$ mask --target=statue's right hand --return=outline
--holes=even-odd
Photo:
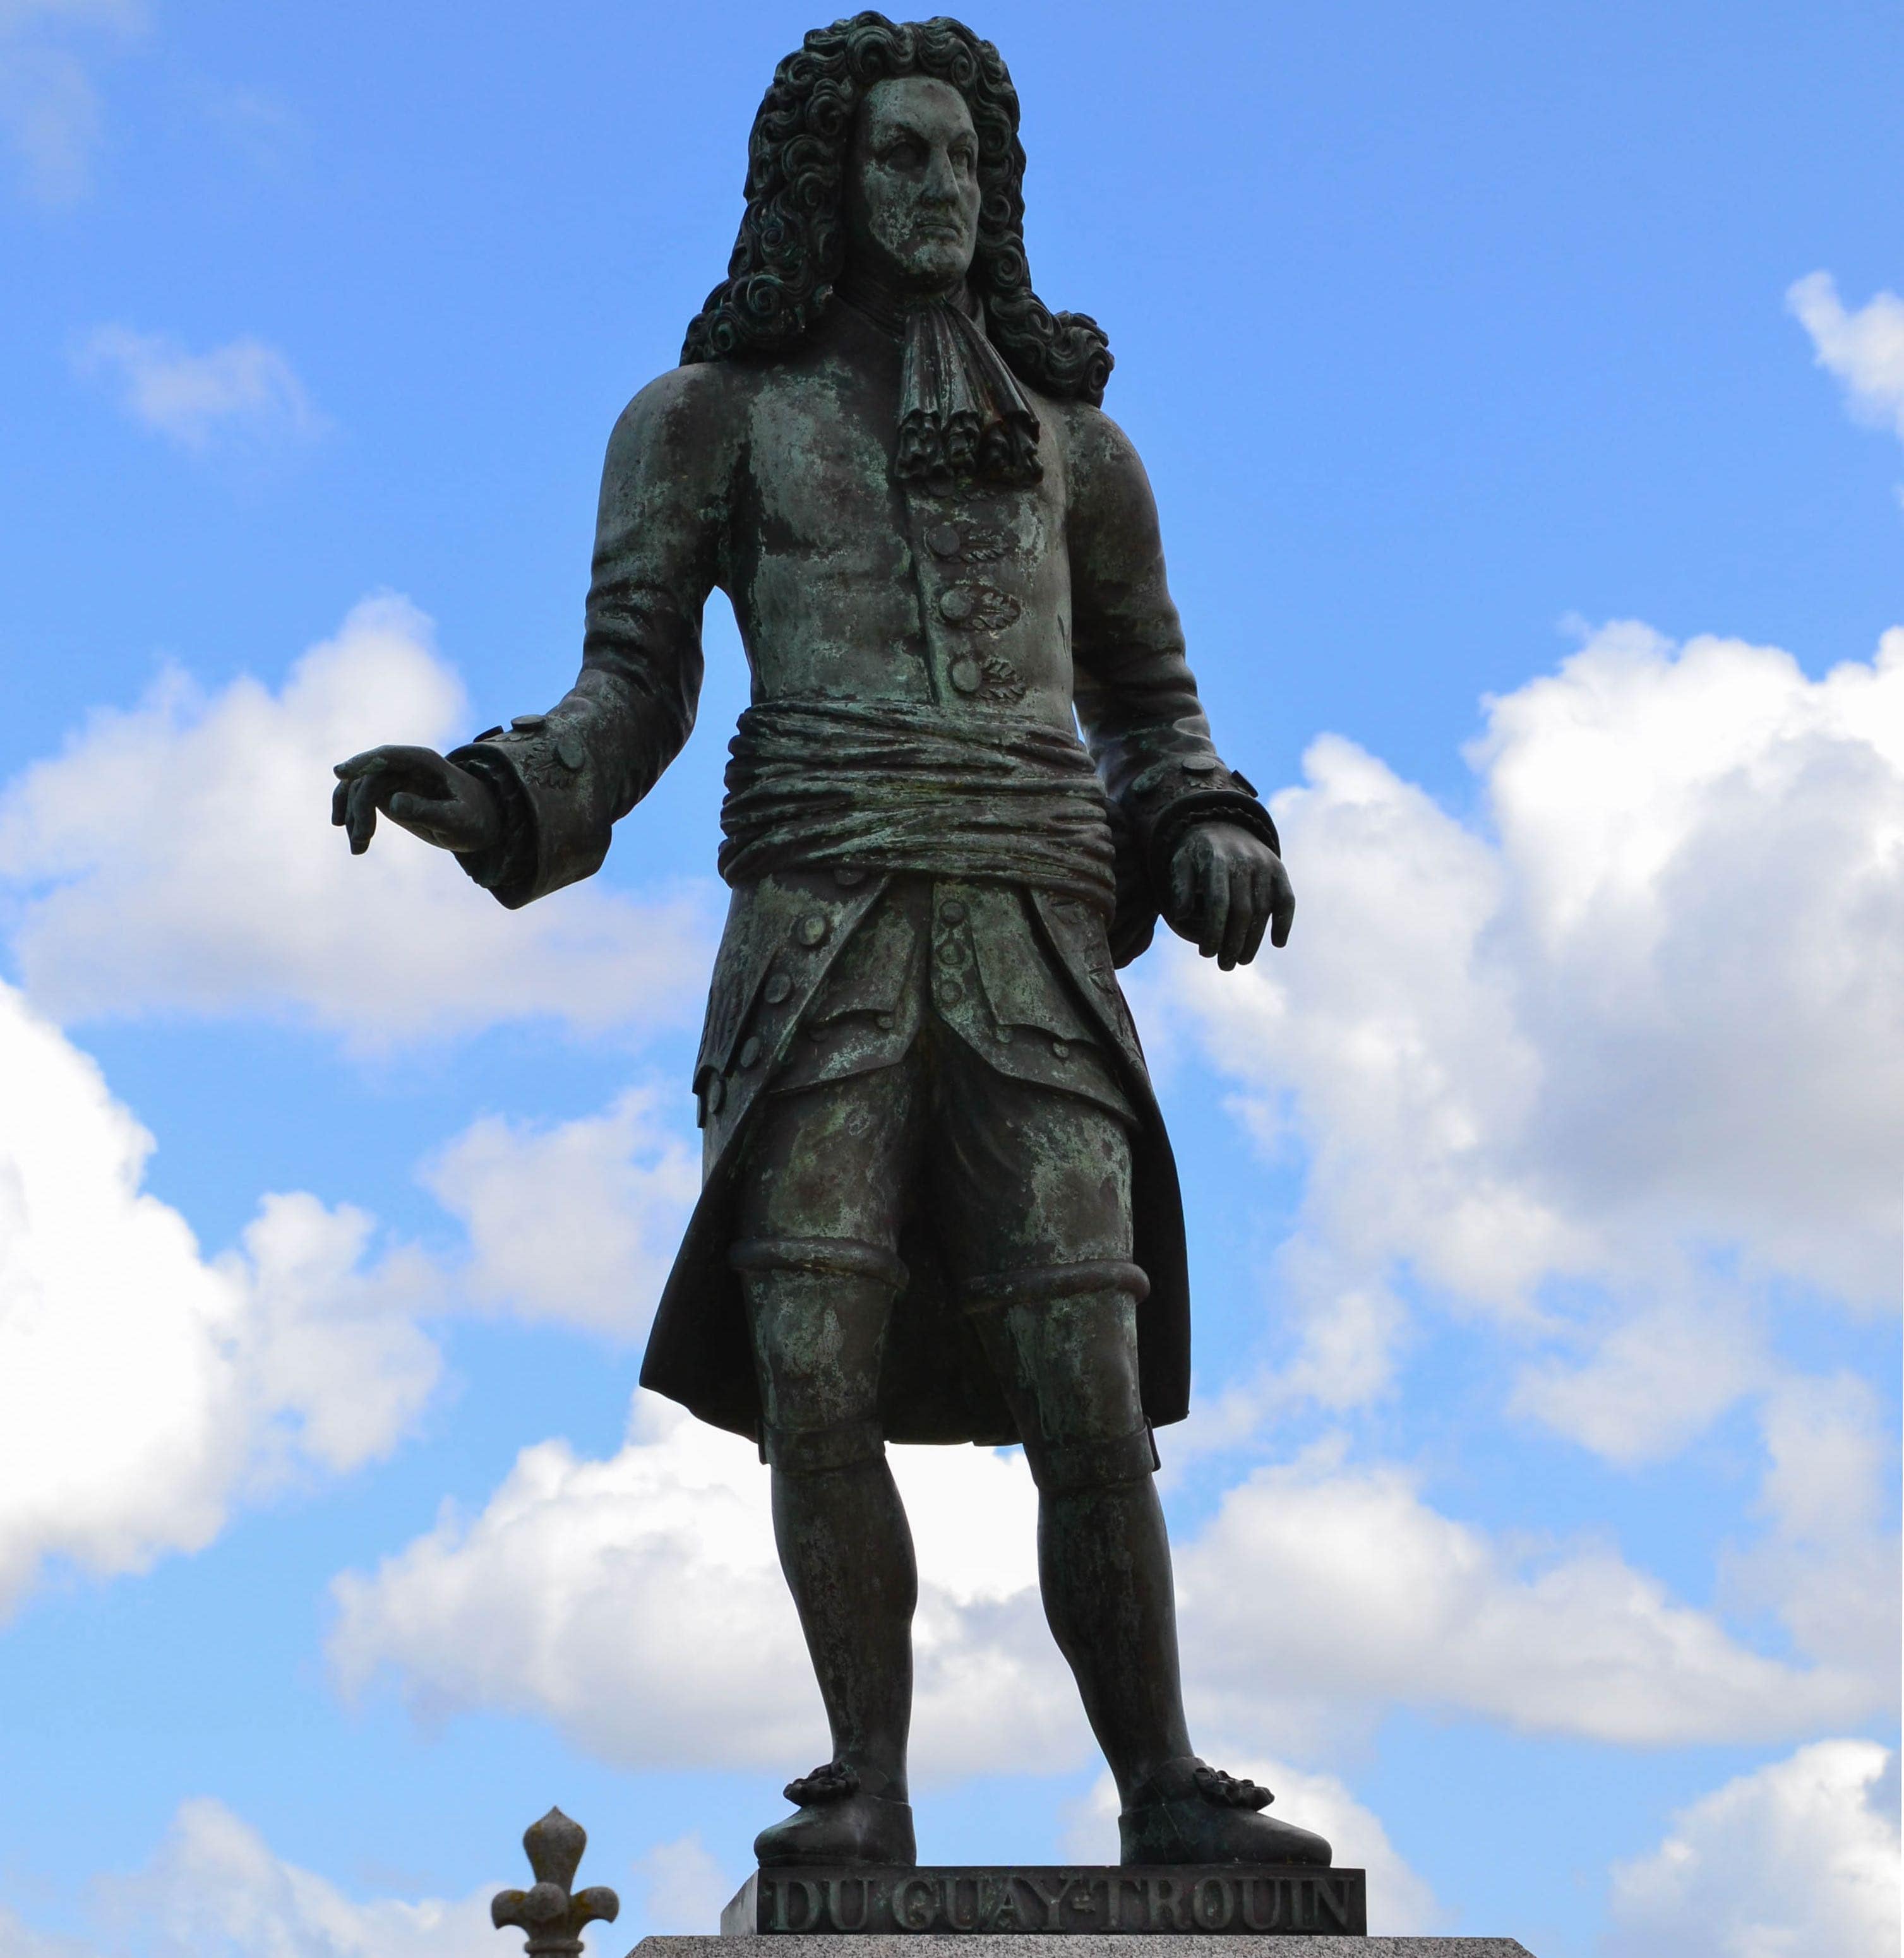
[[[332,823],[346,829],[352,854],[362,854],[369,847],[380,810],[401,827],[437,847],[462,854],[487,848],[500,840],[502,823],[499,799],[487,782],[427,748],[385,745],[356,755],[334,768],[339,779],[332,803]]]

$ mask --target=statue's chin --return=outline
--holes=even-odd
[[[970,251],[951,241],[924,240],[912,244],[893,258],[899,281],[911,291],[919,295],[942,296],[955,291],[965,277],[971,261]]]

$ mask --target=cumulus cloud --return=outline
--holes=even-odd
[[[1643,1302],[1629,1316],[1616,1317],[1607,1329],[1586,1329],[1592,1349],[1583,1360],[1573,1351],[1532,1363],[1523,1370],[1510,1402],[1514,1411],[1533,1417],[1615,1463],[1630,1465],[1674,1455],[1739,1399],[1767,1383],[1773,1371],[1757,1323],[1735,1299],[1702,1297],[1693,1294]]]
[[[181,1804],[166,1839],[148,1865],[137,1874],[103,1880],[100,1915],[107,1928],[97,1958],[207,1958],[207,1954],[271,1954],[271,1958],[461,1958],[495,1946],[488,1902],[498,1885],[492,1883],[461,1899],[353,1901],[325,1877],[280,1859],[255,1829],[216,1800],[199,1797]]]
[[[1370,1934],[1422,1936],[1440,1928],[1447,1918],[1430,1887],[1396,1852],[1380,1820],[1333,1775],[1309,1773],[1246,1748],[1231,1748],[1212,1739],[1202,1743],[1206,1755],[1230,1772],[1270,1788],[1275,1795],[1274,1815],[1318,1831],[1331,1842],[1335,1866],[1367,1871]],[[1107,1773],[1098,1777],[1088,1795],[1069,1808],[1062,1853],[1074,1862],[1115,1865],[1120,1856],[1117,1820],[1120,1804],[1114,1781]]]
[[[632,1341],[644,1337],[700,1183],[699,1149],[659,1117],[657,1090],[631,1088],[600,1115],[544,1128],[492,1116],[480,1119],[426,1165],[425,1183],[467,1230],[472,1255],[459,1276],[465,1293],[527,1320],[567,1323]]]
[[[1837,1665],[1800,1669],[1743,1647],[1712,1616],[1679,1603],[1608,1545],[1513,1544],[1443,1516],[1424,1501],[1412,1476],[1394,1465],[1345,1467],[1325,1447],[1288,1465],[1261,1468],[1225,1495],[1215,1517],[1177,1559],[1186,1676],[1199,1722],[1255,1746],[1320,1744],[1393,1703],[1481,1717],[1519,1730],[1631,1745],[1779,1739],[1861,1717],[1888,1700],[1889,1679]],[[1272,1682],[1299,1679],[1301,1693],[1281,1700]]]
[[[825,1720],[774,1551],[765,1473],[748,1445],[643,1395],[627,1445],[608,1462],[581,1460],[560,1440],[528,1448],[479,1516],[451,1513],[372,1573],[346,1573],[334,1586],[339,1612],[329,1648],[339,1681],[353,1693],[387,1668],[425,1719],[484,1706],[550,1717],[575,1744],[627,1766],[740,1766],[786,1773],[825,1754]],[[921,1776],[1067,1766],[1087,1759],[1090,1739],[1037,1602],[1034,1541],[1036,1497],[1020,1456],[965,1449],[899,1448],[892,1452],[917,1545],[923,1589],[916,1628],[916,1764]]]
[[[1782,651],[1708,638],[1676,648],[1642,626],[1601,630],[1557,672],[1494,702],[1472,759],[1482,775],[1494,833],[1465,825],[1351,743],[1326,737],[1305,757],[1306,783],[1275,799],[1304,911],[1288,952],[1231,975],[1174,955],[1168,983],[1202,1026],[1212,1063],[1235,1077],[1240,1114],[1268,1146],[1302,1146],[1310,1164],[1299,1231],[1282,1258],[1283,1297],[1311,1329],[1287,1377],[1263,1387],[1342,1406],[1385,1389],[1402,1315],[1389,1289],[1403,1271],[1456,1310],[1483,1314],[1536,1345],[1517,1404],[1614,1461],[1668,1454],[1733,1400],[1769,1378],[1754,1302],[1766,1281],[1785,1278],[1861,1310],[1895,1293],[1897,1174],[1904,1159],[1904,632],[1887,632],[1875,657],[1811,680]]]
[[[0,139],[11,152],[23,187],[35,201],[52,208],[71,204],[87,192],[103,135],[103,106],[93,76],[93,54],[101,43],[122,45],[143,25],[145,10],[138,0],[0,0]]]
[[[1847,312],[1830,273],[1818,270],[1797,280],[1787,291],[1787,304],[1811,338],[1817,363],[1833,375],[1845,388],[1848,407],[1858,419],[1877,426],[1890,427],[1904,439],[1904,299],[1882,290],[1861,308]]]
[[[489,1900],[498,1889],[524,1880],[521,1873],[500,1874],[460,1899],[354,1898],[326,1877],[278,1856],[256,1829],[215,1798],[198,1797],[181,1802],[154,1855],[136,1872],[102,1875],[89,1887],[89,1934],[80,1938],[40,1930],[0,1905],[0,1951],[8,1958],[461,1958],[500,1947],[490,1919]],[[590,1952],[615,1951],[648,1930],[711,1931],[737,1884],[728,1880],[695,1836],[660,1844],[635,1860],[637,1882],[646,1892],[645,1908],[625,1893],[616,1928],[598,1924],[584,1934]]]
[[[1671,1832],[1651,1855],[1616,1866],[1611,1883],[1609,1958],[1674,1958],[1694,1950],[1719,1958],[1776,1958],[1830,1953],[1832,1958],[1896,1958],[1899,1935],[1896,1758],[1873,1741],[1836,1738],[1806,1746],[1787,1759],[1732,1781],[1674,1817]]]
[[[163,677],[136,709],[99,713],[61,754],[30,767],[0,798],[0,875],[21,886],[14,948],[29,993],[64,1020],[156,1011],[286,1015],[337,1032],[359,1046],[459,1034],[512,1019],[553,1017],[584,1031],[686,1025],[698,1019],[711,930],[708,905],[696,894],[642,904],[590,886],[566,890],[518,914],[506,913],[441,853],[385,825],[366,857],[353,860],[328,816],[334,762],[383,740],[445,746],[473,731],[460,684],[434,649],[429,622],[401,599],[383,597],[356,607],[336,636],[306,652],[277,692],[246,677],[208,697],[176,671]]]
[[[1760,1412],[1768,1462],[1760,1503],[1768,1527],[1759,1541],[1728,1559],[1724,1572],[1731,1594],[1744,1607],[1771,1610],[1782,1619],[1798,1648],[1877,1679],[1895,1676],[1899,1640],[1899,1547],[1889,1500],[1896,1475],[1896,1455],[1871,1387],[1852,1375],[1785,1379],[1765,1397]]]
[[[8,1958],[99,1958],[95,1947],[78,1939],[33,1928],[4,1905],[0,1905],[0,1951]]]
[[[1862,1716],[1887,1697],[1882,1681],[1845,1664],[1804,1669],[1754,1653],[1604,1545],[1508,1544],[1435,1512],[1400,1468],[1345,1467],[1327,1450],[1253,1475],[1177,1553],[1185,1665],[1196,1731],[1228,1736],[1240,1748],[1328,1749],[1396,1703],[1495,1720],[1522,1730],[1631,1744],[1779,1738]],[[479,1516],[451,1513],[373,1572],[341,1576],[330,1652],[339,1682],[353,1695],[385,1670],[426,1719],[483,1706],[550,1717],[577,1744],[629,1766],[721,1765],[785,1768],[824,1741],[817,1700],[773,1553],[765,1478],[746,1445],[642,1396],[629,1443],[608,1462],[581,1460],[560,1440],[528,1448]],[[895,1449],[892,1457],[913,1522],[921,1573],[915,1766],[923,1776],[1065,1767],[1089,1758],[1090,1742],[1041,1616],[1034,1557],[1035,1497],[1019,1456],[957,1449]]]
[[[697,1834],[692,1833],[657,1846],[638,1861],[636,1868],[647,1885],[645,1915],[649,1931],[655,1933],[711,1934],[718,1929],[721,1912],[740,1887],[738,1879],[724,1871]]]
[[[298,375],[283,352],[252,337],[243,337],[197,354],[166,336],[144,334],[115,323],[99,327],[87,335],[75,350],[73,364],[82,375],[104,377],[115,384],[122,407],[140,426],[194,451],[204,451],[218,442],[242,439],[255,442],[315,436],[325,425]]]
[[[433,1276],[419,1258],[401,1252],[372,1259],[369,1218],[300,1194],[268,1198],[235,1250],[207,1260],[180,1215],[140,1188],[152,1139],[111,1095],[97,1068],[8,987],[0,988],[0,1609],[14,1602],[50,1559],[104,1574],[141,1570],[166,1552],[198,1549],[217,1535],[233,1501],[299,1475],[347,1472],[388,1451],[428,1394],[438,1374],[438,1354],[409,1316],[434,1294]]]

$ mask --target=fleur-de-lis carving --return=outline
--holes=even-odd
[[[492,1919],[497,1929],[514,1925],[526,1933],[526,1958],[578,1958],[584,1948],[580,1931],[591,1921],[612,1922],[619,1913],[619,1899],[613,1889],[597,1885],[572,1894],[571,1887],[588,1839],[585,1830],[557,1808],[529,1827],[523,1838],[524,1848],[537,1880],[531,1890],[508,1889],[498,1893],[492,1902]]]

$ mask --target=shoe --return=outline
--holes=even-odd
[[[1268,1789],[1214,1769],[1196,1757],[1185,1757],[1167,1763],[1140,1788],[1119,1819],[1121,1862],[1125,1865],[1304,1865],[1327,1868],[1332,1861],[1332,1846],[1319,1835],[1260,1814],[1273,1798]]]
[[[797,1808],[795,1814],[763,1830],[755,1839],[755,1855],[762,1867],[793,1865],[824,1866],[858,1865],[912,1868],[917,1861],[912,1813],[909,1804],[870,1792],[863,1787],[860,1774],[851,1764],[835,1761],[788,1784],[783,1793]]]

